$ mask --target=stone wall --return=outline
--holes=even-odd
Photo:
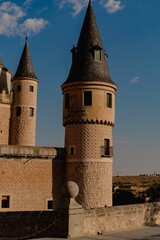
[[[13,211],[40,211],[48,209],[48,201],[52,201],[53,197],[53,186],[54,178],[57,177],[53,173],[53,161],[59,161],[63,159],[63,149],[50,148],[46,147],[26,147],[10,146],[0,145],[0,204],[0,212]],[[3,199],[9,197],[9,206],[5,207],[2,203]]]
[[[118,206],[105,208],[86,210],[85,211],[84,230],[84,234],[89,235],[95,235],[98,233],[110,232],[115,231],[130,229],[138,228],[146,226],[152,226],[156,224],[160,224],[160,203],[151,203],[149,204],[142,204],[130,205]]]
[[[64,209],[63,211],[41,211],[5,212],[0,212],[0,231],[2,239],[29,239],[47,237],[71,237],[68,232],[73,232],[75,227],[75,236],[76,234],[76,227],[73,222],[68,223],[73,220],[71,214]],[[125,230],[139,228],[146,226],[152,226],[160,223],[160,203],[151,203],[149,204],[140,204],[136,205],[120,206],[88,210],[85,210],[84,217],[84,231],[82,231],[82,236],[90,236],[94,235],[108,232]],[[74,209],[74,217],[76,216],[78,222],[79,214],[79,209]]]
[[[25,211],[23,212],[6,212],[0,213],[0,239],[22,239],[20,240],[26,239],[30,239],[46,237],[54,237],[56,236],[57,228],[57,223],[60,219],[56,213],[52,211],[35,211],[31,212],[29,211]]]

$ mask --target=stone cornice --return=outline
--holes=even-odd
[[[78,120],[67,120],[63,122],[63,126],[71,125],[84,124],[98,124],[110,126],[114,127],[114,122],[103,120],[97,120],[99,119],[95,120],[92,119],[88,120],[90,119],[83,120],[85,119],[80,119]]]

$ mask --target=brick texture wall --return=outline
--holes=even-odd
[[[88,162],[84,163],[80,162],[78,163],[67,163],[67,180],[75,181],[78,185],[80,190],[79,194],[76,199],[78,203],[82,205],[85,208],[92,208],[108,206],[112,206],[112,162],[99,162],[94,162],[96,163],[90,162]]]
[[[100,160],[101,155],[100,151],[102,146],[104,146],[104,139],[110,139],[110,146],[113,146],[112,137],[112,128],[111,126],[107,126],[100,124],[78,124],[76,125],[70,125],[66,126],[65,131],[65,144],[67,156],[68,161],[69,160],[81,161],[86,160],[87,162],[87,158],[90,161],[94,159],[97,161]],[[75,150],[75,154],[74,155],[70,155],[70,146],[74,146]]]
[[[3,208],[0,201],[0,211],[18,211],[47,210],[47,200],[52,198],[52,159],[46,159],[16,158],[14,159],[0,158],[0,200],[2,200],[2,196],[10,196],[10,208]]]
[[[36,128],[36,120],[37,100],[37,81],[35,81],[27,79],[28,80],[14,80],[13,85],[13,101],[11,109],[11,118],[10,133],[10,137],[9,144],[14,145],[31,146],[35,146]],[[17,107],[21,107],[21,112],[20,116],[16,116],[16,109]],[[33,116],[29,116],[30,107],[34,109],[34,111]],[[33,92],[30,92],[29,89],[30,86],[33,86],[34,89]],[[21,90],[17,91],[17,85],[21,85]]]
[[[86,208],[92,208],[108,206],[112,206],[112,155],[106,156],[102,156],[101,151],[105,144],[105,139],[108,139],[110,143],[108,147],[113,147],[112,133],[112,129],[114,125],[115,111],[115,98],[116,86],[108,83],[92,81],[94,82],[76,82],[63,85],[62,89],[64,97],[63,108],[63,123],[65,127],[65,144],[67,160],[66,169],[66,180],[70,180],[75,181],[79,186],[80,192],[76,200]],[[90,91],[92,96],[91,104],[87,107],[84,103],[84,91]],[[111,106],[108,108],[107,101],[107,94],[111,94]],[[66,94],[69,94],[69,106],[66,106]]]
[[[64,98],[63,107],[63,121],[65,125],[67,121],[68,122],[86,120],[101,121],[108,123],[110,123],[114,126],[115,114],[115,86],[103,83],[91,82],[93,83],[80,83],[67,85],[63,89]],[[83,97],[84,91],[92,91],[92,106],[84,106],[84,101]],[[113,94],[112,95],[112,108],[107,108],[107,93]],[[70,106],[69,108],[65,108],[65,94],[68,93],[70,94],[69,102],[70,100]]]

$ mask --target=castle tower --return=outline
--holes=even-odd
[[[11,95],[10,90],[11,76],[12,72],[5,67],[4,66],[2,60],[0,60],[0,144],[4,144],[8,145],[9,139],[9,125],[10,113]]]
[[[14,145],[35,146],[36,128],[36,120],[37,98],[37,92],[38,80],[35,74],[30,55],[28,45],[28,39],[26,38],[25,46],[18,66],[16,73],[12,79],[13,96],[13,100],[11,108],[10,132],[10,139],[9,144]]]
[[[84,21],[77,46],[72,48],[72,64],[68,78],[62,85],[63,99],[63,124],[65,128],[65,145],[67,157],[66,160],[66,181],[70,180],[76,182],[79,186],[80,192],[76,200],[86,208],[95,208],[113,205],[112,204],[112,173],[113,149],[112,130],[114,125],[115,113],[115,95],[117,87],[111,79],[106,60],[107,56],[103,48],[91,2],[90,0],[89,3]]]

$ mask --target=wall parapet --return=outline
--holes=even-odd
[[[140,228],[146,226],[154,226],[160,224],[160,204],[158,201],[157,203],[141,204],[119,206],[102,208],[86,210],[84,212],[84,231],[82,232],[82,236],[92,236],[98,233],[104,233],[122,230],[126,230]],[[19,239],[25,239],[48,237],[60,237],[63,233],[63,231],[65,235],[66,233],[62,227],[64,223],[67,223],[66,215],[57,211],[23,211],[19,212],[0,212],[0,230],[2,239],[6,239],[12,237]],[[73,224],[68,225],[68,230],[72,230]]]
[[[140,228],[146,226],[151,226],[155,225],[160,224],[160,202],[154,203],[139,204],[131,205],[127,205],[110,207],[95,209],[85,210],[84,229],[84,233],[87,235],[95,235],[98,233],[102,233],[116,231],[131,229]]]
[[[36,158],[49,159],[47,158],[58,159],[64,159],[65,157],[65,150],[64,148],[46,147],[35,147],[25,146],[7,145],[0,145],[0,157],[3,158],[32,158],[32,159]]]

